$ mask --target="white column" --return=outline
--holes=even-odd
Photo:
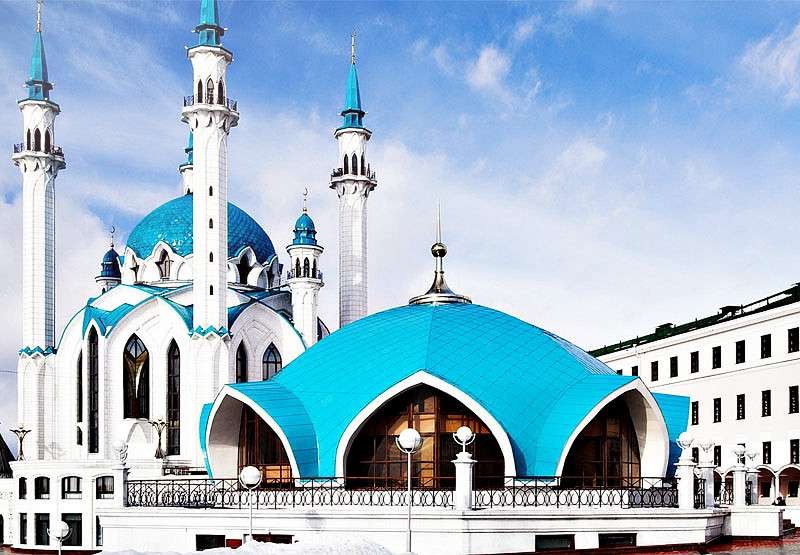
[[[712,460],[702,460],[698,466],[701,478],[705,480],[705,490],[704,494],[705,498],[705,508],[712,508],[714,505],[714,470],[715,466]]]
[[[733,506],[739,507],[746,506],[746,491],[747,469],[743,464],[739,463],[732,469],[733,479]]]
[[[455,488],[453,501],[455,510],[460,511],[472,510],[473,492],[473,469],[476,462],[467,451],[458,452],[456,459],[452,461],[455,466]]]

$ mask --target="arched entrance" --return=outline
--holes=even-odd
[[[626,402],[622,399],[616,399],[602,409],[580,433],[573,443],[565,462],[562,475],[562,484],[579,485],[583,487],[636,485],[641,477],[641,460],[637,435]]]
[[[242,407],[239,434],[238,472],[246,466],[255,466],[262,472],[262,488],[292,482],[292,473],[291,464],[280,439],[270,426],[261,419],[250,407],[246,405]]]
[[[759,467],[757,476],[758,492],[758,504],[771,504],[775,497],[775,474],[769,467]]]
[[[800,468],[793,466],[788,466],[781,470],[778,476],[778,495],[782,496],[788,505],[795,505],[800,504],[798,500],[798,496],[800,492]]]
[[[478,488],[501,484],[504,472],[504,459],[498,443],[485,424],[460,401],[428,385],[418,385],[391,399],[370,416],[355,436],[346,455],[345,472],[346,487],[404,487],[407,480],[407,456],[396,447],[395,438],[405,429],[411,427],[419,432],[423,440],[421,449],[412,456],[412,483],[414,488],[454,489],[455,468],[452,462],[460,448],[453,439],[452,433],[462,426],[468,426],[476,435],[476,441],[468,448],[477,462],[475,466],[475,483]]]

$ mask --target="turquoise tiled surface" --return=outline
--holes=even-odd
[[[555,473],[561,451],[571,433],[592,408],[610,393],[636,378],[618,375],[605,365],[563,339],[504,313],[474,304],[449,304],[445,305],[412,305],[395,308],[358,320],[319,342],[290,364],[272,380],[237,386],[272,415],[274,410],[286,411],[286,405],[273,400],[277,386],[293,394],[292,402],[301,404],[309,421],[301,427],[292,419],[292,431],[285,430],[293,447],[310,456],[312,443],[316,445],[317,472],[310,475],[331,476],[335,471],[335,455],[339,440],[346,427],[367,404],[387,389],[421,369],[448,382],[476,400],[498,420],[509,436],[515,456],[518,475],[551,475]],[[678,420],[680,408],[670,402],[669,406]],[[293,416],[297,419],[302,407],[292,405]],[[315,431],[315,441],[307,435]]]
[[[187,194],[167,202],[146,215],[129,234],[127,245],[139,256],[145,258],[151,255],[158,242],[163,241],[171,247],[177,255],[186,256],[193,252],[193,223],[192,194]],[[228,203],[228,253],[231,257],[239,255],[246,246],[252,247],[258,260],[263,263],[271,260],[275,253],[274,246],[266,232],[252,217],[232,203]]]
[[[209,403],[203,405],[201,409],[199,421],[200,439],[200,446],[203,456],[205,469],[210,477],[212,476],[207,454],[206,435],[205,433],[208,422],[208,420],[213,404]]]
[[[670,462],[668,466],[667,475],[672,476],[675,470],[674,464],[680,456],[680,448],[676,442],[679,435],[687,429],[690,399],[689,397],[658,393],[654,393],[653,395],[660,408],[665,419],[670,440]]]
[[[33,51],[32,55],[28,81],[25,82],[28,87],[28,93],[27,98],[33,100],[48,100],[50,85],[48,81],[48,76],[46,60],[42,36],[41,32],[36,32],[34,36]]]

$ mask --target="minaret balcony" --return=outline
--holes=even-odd
[[[13,154],[12,159],[20,158],[24,155],[49,156],[57,159],[63,165],[64,154],[62,147],[53,145],[47,146],[43,149],[35,149],[27,148],[25,144],[21,142],[13,145]]]
[[[365,179],[371,182],[376,182],[376,173],[373,171],[369,171],[364,174],[348,173],[346,174],[341,166],[340,168],[332,169],[331,178],[332,181],[337,181],[345,179]]]
[[[222,106],[233,112],[238,112],[238,103],[236,100],[229,98],[225,98],[220,102],[195,102],[195,95],[190,95],[188,96],[184,96],[184,101],[183,103],[184,107],[188,107],[201,104],[211,106]]]
[[[313,270],[306,273],[301,271],[298,275],[294,270],[289,270],[286,275],[287,280],[308,278],[309,279],[315,279],[321,281],[323,280],[323,273],[318,270],[315,273]]]

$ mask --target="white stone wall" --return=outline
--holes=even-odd
[[[319,258],[323,250],[322,247],[314,245],[290,245],[287,249],[289,254],[293,277],[287,281],[292,295],[292,317],[295,328],[300,331],[307,347],[316,343],[318,335],[318,297],[319,291],[324,284],[320,273],[313,275],[314,268],[321,273]],[[310,270],[308,277],[302,275],[305,260],[309,260]],[[299,263],[301,274],[295,275]]]

